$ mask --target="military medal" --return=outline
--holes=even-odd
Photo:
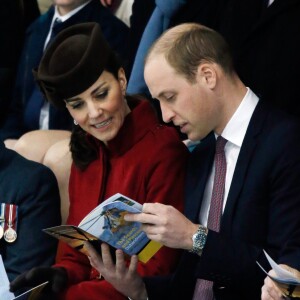
[[[11,227],[9,227],[4,233],[4,238],[6,242],[10,243],[14,242],[17,238],[17,234],[15,230]]]
[[[11,205],[6,205],[5,214],[5,219],[9,221],[7,221],[7,226],[5,226],[4,237],[5,241],[9,243],[13,243],[17,238],[17,234],[15,229],[17,224],[17,206],[15,205],[9,204]],[[8,219],[7,217],[8,214]]]

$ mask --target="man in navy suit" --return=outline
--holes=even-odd
[[[46,234],[41,230],[45,228],[59,225],[61,223],[60,212],[60,201],[57,183],[54,175],[49,169],[42,165],[28,160],[24,158],[15,152],[6,148],[2,142],[0,142],[0,251],[9,280],[11,281],[17,276],[36,265],[45,266],[50,266],[54,263],[57,247],[57,241]]]
[[[279,263],[283,263],[298,268],[300,263],[286,251],[285,244],[300,226],[299,212],[300,208],[300,141],[299,137],[300,125],[294,118],[272,107],[266,102],[261,100],[248,88],[241,81],[234,70],[231,53],[227,44],[218,33],[206,27],[195,24],[182,24],[168,31],[157,41],[146,58],[145,69],[145,80],[153,97],[159,100],[164,121],[173,123],[192,140],[202,140],[191,154],[186,183],[186,198],[184,215],[171,206],[156,204],[144,204],[143,213],[125,216],[126,221],[138,221],[144,223],[143,227],[149,238],[157,241],[169,247],[184,249],[181,261],[174,273],[170,277],[158,278],[145,278],[143,283],[135,272],[136,257],[132,258],[130,269],[122,268],[122,255],[118,252],[116,264],[114,269],[106,246],[102,246],[102,259],[90,249],[91,261],[118,290],[133,299],[182,299],[193,299],[250,300],[260,299],[263,282],[265,275],[257,265],[256,260],[266,269],[270,269],[265,257],[263,250]],[[215,156],[216,139],[226,141],[221,160]],[[220,198],[223,202],[219,204],[221,214],[213,219],[212,215],[216,216],[215,198]],[[119,276],[125,279],[119,287],[114,283]],[[214,176],[222,173],[225,177],[223,183]],[[205,288],[211,293],[209,297],[204,294]],[[214,191],[219,189],[218,197]],[[219,164],[223,172],[219,173]],[[215,227],[218,220],[219,226]]]

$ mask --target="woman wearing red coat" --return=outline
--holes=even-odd
[[[160,124],[153,109],[148,101],[125,95],[127,81],[124,72],[113,53],[102,36],[100,28],[96,23],[86,23],[73,26],[61,32],[46,51],[37,72],[36,76],[47,99],[56,105],[65,105],[73,118],[75,126],[71,138],[70,147],[73,161],[69,185],[70,205],[68,224],[78,225],[83,218],[100,203],[116,193],[120,193],[141,203],[152,202],[170,204],[178,209],[183,210],[183,187],[186,161],[188,152],[174,129]],[[16,279],[11,285],[12,290],[31,284],[49,280],[48,288],[43,292],[54,298],[53,293],[57,293],[57,298],[70,300],[95,299],[126,299],[92,268],[88,258],[83,254],[64,244],[56,265],[51,268],[36,268]],[[178,251],[163,247],[145,264],[139,262],[138,271],[142,276],[169,274],[176,265],[179,255]]]

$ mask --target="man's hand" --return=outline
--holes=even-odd
[[[134,221],[143,223],[142,228],[146,233],[149,239],[159,242],[168,247],[175,248],[185,249],[189,250],[192,249],[192,236],[197,230],[199,225],[193,223],[174,207],[157,203],[144,203],[142,213],[136,214],[126,214],[123,218],[127,221]]]
[[[264,281],[264,284],[262,288],[262,292],[261,299],[264,300],[280,300],[285,299],[279,285],[272,280],[271,278],[267,277],[266,277]],[[294,274],[295,276],[296,277],[300,279],[300,272],[297,270],[290,267],[286,265],[280,265],[280,266]],[[272,276],[276,276],[275,272],[276,271],[272,270],[268,273]]]
[[[129,267],[127,267],[125,261],[123,252],[120,250],[116,250],[116,263],[114,263],[111,255],[110,250],[108,245],[104,243],[101,244],[101,256],[90,243],[86,242],[84,247],[88,250],[90,263],[97,271],[121,293],[126,296],[136,300],[140,300],[147,299],[147,293],[142,279],[137,272],[138,259],[136,255],[132,256],[130,262]]]
[[[67,285],[67,273],[64,268],[46,267],[36,267],[27,272],[25,272],[17,277],[15,280],[10,283],[10,291],[15,292],[23,288],[36,286],[44,282],[49,281],[48,285],[44,288],[48,296],[51,293],[57,293],[63,290]]]

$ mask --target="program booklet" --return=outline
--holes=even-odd
[[[285,296],[287,296],[300,297],[300,279],[296,278],[294,274],[283,268],[279,265],[264,251],[264,253],[273,270],[275,271],[276,276],[273,276],[269,275],[267,271],[257,262],[259,266],[267,275],[269,277],[275,282],[277,286],[282,292]]]
[[[94,209],[82,220],[78,226],[70,225],[63,225],[44,229],[43,231],[58,239],[62,240],[74,248],[85,254],[84,241],[89,241],[99,251],[101,242],[107,243],[114,249],[121,249],[125,253],[130,256],[137,254],[140,261],[145,263],[163,246],[157,242],[149,240],[146,234],[141,228],[142,223],[136,222],[128,222],[124,220],[124,215],[128,213],[140,213],[143,205],[119,193],[109,198],[100,204]]]

